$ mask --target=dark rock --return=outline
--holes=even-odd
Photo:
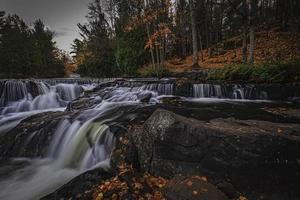
[[[176,177],[169,181],[166,186],[164,190],[165,197],[169,200],[227,200],[228,198],[219,190],[214,186],[206,181],[203,180],[202,181],[200,177],[188,177],[176,176]]]
[[[191,84],[187,82],[182,82],[184,83],[177,83],[175,89],[175,95],[185,97],[191,97],[193,95],[192,92],[193,94],[192,89],[192,84]]]
[[[54,192],[40,199],[44,200],[63,199],[92,199],[92,196],[96,186],[100,184],[102,181],[110,178],[114,176],[114,172],[106,171],[100,168],[96,168],[98,169],[91,170],[80,175],[75,178],[68,183],[58,189]]]
[[[0,157],[4,158],[19,157],[42,157],[47,154],[48,149],[51,139],[54,134],[58,124],[60,120],[66,116],[64,112],[46,112],[44,113],[38,114],[30,117],[24,120],[16,127],[10,131],[0,137]]]
[[[39,95],[39,92],[37,84],[33,81],[28,81],[26,84],[28,92],[29,91],[33,98],[34,98]]]
[[[233,185],[227,182],[221,182],[216,185],[218,189],[224,192],[228,198],[233,199],[238,199],[239,195],[239,193]]]
[[[69,103],[70,105],[70,107],[72,111],[77,110],[82,110],[90,108],[93,106],[95,106],[101,102],[103,100],[100,98],[80,98],[78,99],[73,101]],[[67,108],[68,110],[68,107]]]
[[[278,199],[284,199],[289,196],[296,197],[300,197],[300,124],[282,124],[263,121],[226,119],[219,119],[208,122],[200,121],[180,116],[165,110],[157,110],[145,123],[143,127],[137,128],[132,134],[133,142],[137,149],[139,161],[141,168],[157,176],[172,177],[177,174],[190,175],[196,174],[210,176],[214,184],[224,181],[229,182],[241,192],[247,193],[250,197],[257,198],[257,194],[268,194],[276,193]]]
[[[141,102],[148,103],[152,96],[152,94],[150,93],[145,93],[143,94],[144,93],[140,94],[139,93],[138,98]]]

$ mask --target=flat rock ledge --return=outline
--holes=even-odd
[[[247,120],[237,120],[232,118],[222,119],[216,119],[209,121],[199,121],[191,118],[187,118],[165,110],[157,109],[152,115],[141,127],[136,127],[130,134],[134,151],[137,156],[136,166],[140,166],[142,170],[147,171],[156,176],[160,176],[168,178],[172,178],[180,174],[188,176],[198,175],[208,177],[209,181],[215,185],[225,193],[230,198],[234,198],[239,194],[244,194],[249,199],[298,199],[300,196],[300,125],[288,123],[275,123],[263,121]]]

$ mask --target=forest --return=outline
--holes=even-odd
[[[255,29],[263,25],[267,28],[278,25],[280,30],[284,32],[295,29],[294,24],[299,16],[300,2],[295,0],[191,0],[187,1],[183,0],[170,1],[166,0],[149,0],[145,1],[133,0],[113,0],[101,1],[97,0],[88,7],[90,11],[87,16],[88,24],[78,24],[82,38],[75,40],[73,46],[74,59],[81,74],[100,76],[111,76],[117,73],[124,75],[136,75],[138,70],[142,66],[146,66],[147,70],[152,69],[156,72],[164,72],[166,61],[173,58],[184,58],[192,53],[192,66],[201,66],[203,58],[203,50],[207,50],[208,56],[220,54],[228,49],[242,47],[242,63],[254,64],[255,56]],[[240,35],[240,39],[224,42]],[[223,44],[222,49],[218,49],[219,44]]]
[[[48,29],[41,20],[37,20],[30,26],[25,23],[21,18],[16,15],[6,15],[5,12],[0,12],[0,78],[19,78],[42,77],[64,77],[64,69],[67,56],[64,52],[58,49],[53,41],[54,35],[55,33]]]
[[[167,0],[95,0],[87,6],[89,11],[86,16],[86,23],[77,25],[81,36],[73,41],[71,56],[57,48],[53,40],[55,33],[47,28],[41,20],[37,20],[32,25],[28,25],[16,15],[11,15],[0,12],[0,56],[1,77],[60,77],[68,73],[75,71],[83,76],[103,77],[132,76],[138,75],[140,70],[144,70],[144,75],[170,75],[168,67],[173,59],[181,60],[191,55],[191,61],[184,65],[191,69],[204,67],[204,62],[206,58],[223,55],[230,50],[239,48],[241,59],[228,64],[247,64],[251,65],[256,63],[256,33],[260,30],[276,29],[281,32],[293,32],[298,33],[300,2],[296,0],[179,0],[172,1]],[[277,53],[271,55],[263,62],[286,60],[281,56]],[[298,49],[289,61],[297,60]],[[180,69],[180,65],[176,68]]]

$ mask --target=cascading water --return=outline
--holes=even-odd
[[[136,108],[143,105],[141,103],[145,98],[150,102],[156,102],[160,95],[173,95],[173,84],[150,84],[137,87],[125,87],[119,86],[111,87],[107,87],[98,92],[102,102],[90,109],[85,110],[76,116],[69,118],[65,118],[60,121],[52,138],[48,150],[48,154],[42,158],[26,159],[28,166],[16,171],[7,179],[0,181],[0,199],[37,199],[56,189],[63,184],[82,173],[90,169],[97,167],[109,168],[110,156],[115,144],[114,133],[110,126],[117,123],[118,118],[126,116],[131,121],[132,115],[126,115],[126,111],[130,108]],[[63,83],[58,85],[49,87],[45,84],[44,92],[33,99],[24,99],[10,104],[4,110],[9,113],[9,106],[12,112],[27,113],[22,110],[43,109],[50,107],[62,107],[66,105],[63,99],[65,94],[73,100],[80,92],[76,93],[76,85],[66,87]],[[31,133],[28,140],[34,139],[35,133]],[[94,86],[87,86],[83,89],[89,89],[94,88]],[[24,116],[18,118],[18,123]],[[64,91],[55,92],[61,89]],[[12,113],[11,117],[17,113]],[[53,98],[57,100],[52,102]],[[4,120],[7,117],[2,116]],[[27,144],[31,143],[27,140]]]
[[[42,82],[34,82],[12,81],[7,81],[4,85],[2,94],[1,95],[1,101],[2,109],[0,108],[2,114],[12,113],[16,113],[30,111],[40,110],[54,108],[65,107],[68,101],[70,101],[80,96],[84,92],[84,87],[76,84],[59,84],[52,86],[50,86]]]
[[[83,89],[84,88],[76,84],[57,84],[59,85],[55,85],[53,89],[56,93],[58,93],[60,97],[64,100],[70,101],[75,99],[80,96],[81,93],[82,95]]]
[[[59,84],[51,86],[45,82],[37,81],[25,81],[10,80],[2,82],[1,86],[0,103],[0,135],[8,131],[15,126],[22,120],[30,116],[38,113],[43,112],[49,111],[49,109],[55,110],[59,109],[63,109],[67,106],[68,102],[78,97],[86,90],[93,87],[86,85],[81,86],[77,84]]]
[[[6,81],[4,84],[2,91],[2,93],[0,96],[0,106],[6,106],[4,105],[8,102],[16,101],[24,98],[28,98],[29,93],[28,93],[27,89],[26,84],[21,81]]]
[[[64,116],[58,119],[50,133],[44,138],[49,138],[48,142],[40,144],[46,153],[39,157],[27,158],[12,158],[11,163],[24,163],[25,167],[18,168],[2,179],[1,175],[5,174],[5,170],[10,168],[10,162],[0,172],[0,199],[8,200],[12,199],[17,200],[37,199],[55,190],[73,178],[88,170],[98,167],[109,168],[111,155],[115,144],[116,127],[121,127],[129,121],[133,120],[136,116],[127,112],[131,109],[135,109],[153,103],[159,102],[160,98],[167,96],[174,95],[174,85],[166,82],[160,83],[154,80],[149,84],[146,80],[138,81],[114,81],[110,84],[98,85],[98,80],[94,83],[88,80],[84,80],[79,83],[73,80],[52,80],[40,81],[5,81],[0,84],[1,99],[0,118],[0,136],[5,136],[14,133],[12,129],[18,125],[23,119],[41,112],[58,111]],[[267,93],[252,86],[231,85],[226,86],[207,84],[194,84],[193,89],[193,97],[198,98],[250,99],[267,99]],[[36,130],[30,132],[26,132],[27,136],[25,142],[15,148],[28,149],[38,135]],[[78,112],[78,108],[74,106],[76,112],[72,112],[72,106],[82,100],[88,100],[87,106]],[[76,102],[70,102],[80,96],[86,91],[90,91],[95,89],[95,91],[87,94]],[[64,113],[67,104],[69,109]],[[42,126],[42,134],[46,134]]]
[[[267,100],[268,96],[266,92],[258,89],[254,86],[249,85],[245,86],[239,85],[225,85],[223,86],[215,84],[194,84],[193,87],[193,96],[196,98],[213,98],[234,99],[242,99],[263,100]]]

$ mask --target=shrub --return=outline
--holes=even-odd
[[[283,64],[276,62],[269,62],[265,63],[260,66],[254,66],[242,64],[238,65],[232,65],[223,67],[219,69],[211,70],[208,74],[207,80],[222,81],[244,81],[264,83],[274,83],[293,82],[300,81],[300,59]]]
[[[165,67],[159,68],[148,67],[144,69],[143,74],[144,76],[149,77],[167,77],[172,75],[171,71],[167,70],[169,69],[163,68]]]

